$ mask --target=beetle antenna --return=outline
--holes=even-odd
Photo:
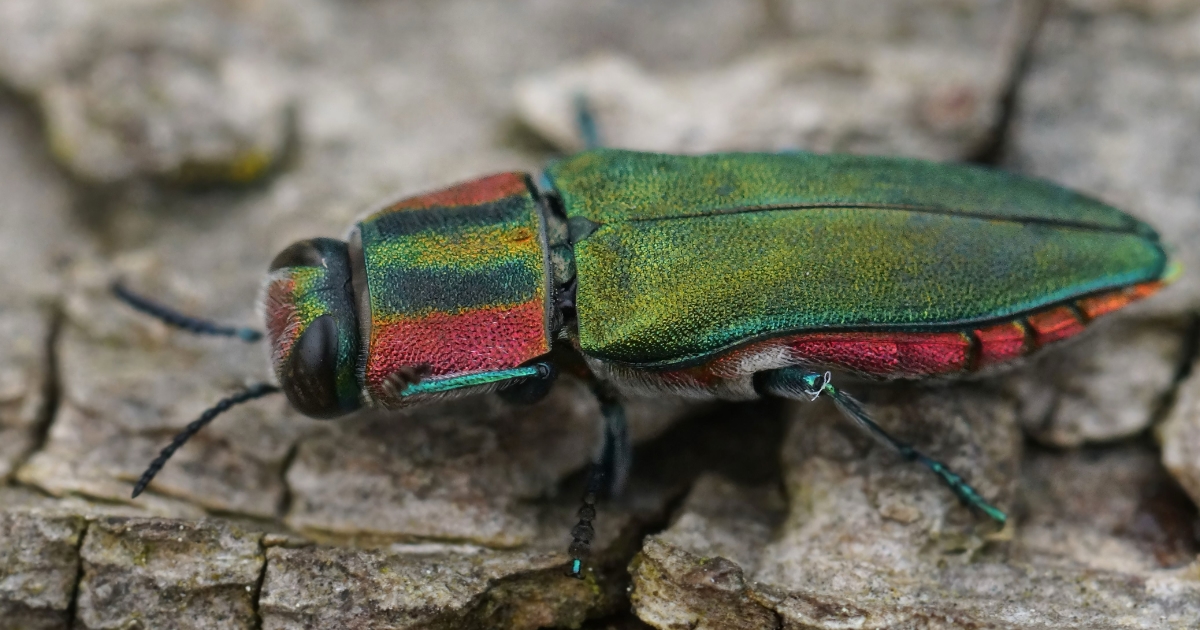
[[[132,497],[135,498],[141,494],[174,453],[178,449],[205,426],[218,416],[236,405],[282,391],[279,387],[268,383],[259,383],[220,401],[215,405],[206,410],[195,420],[190,423],[180,432],[171,441],[150,464],[133,488]]]
[[[262,332],[250,328],[229,326],[183,314],[169,307],[132,292],[119,281],[115,281],[110,288],[116,297],[136,310],[155,318],[169,325],[185,330],[194,334],[233,337],[237,337],[247,342],[256,342],[262,338]]]

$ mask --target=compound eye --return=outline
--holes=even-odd
[[[333,316],[323,315],[311,322],[296,343],[287,362],[280,379],[285,393],[292,404],[300,413],[315,418],[330,418],[346,413],[339,404],[337,387],[338,347],[338,328]]]
[[[270,264],[269,272],[288,267],[319,267],[324,266],[325,256],[312,240],[303,240],[294,243],[277,254]]]

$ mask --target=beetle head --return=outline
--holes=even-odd
[[[272,262],[262,297],[262,301],[273,367],[285,394],[293,406],[303,414],[317,418],[330,418],[346,414],[361,406],[361,388],[358,377],[359,347],[358,328],[347,243],[333,239],[316,238],[297,242],[280,252]]]

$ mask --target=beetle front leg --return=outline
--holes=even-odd
[[[568,549],[571,559],[568,576],[582,578],[583,561],[590,553],[590,545],[594,535],[595,502],[602,493],[612,496],[620,494],[627,480],[632,460],[632,449],[624,407],[616,391],[610,384],[600,381],[592,381],[592,390],[599,402],[604,423],[602,445],[598,457],[591,465],[581,506],[578,511],[579,520],[572,530],[572,542]]]
[[[536,376],[515,380],[511,383],[500,388],[497,393],[505,401],[513,404],[524,405],[533,404],[543,399],[548,394],[557,378],[558,370],[552,362],[544,361],[534,365],[539,370]]]
[[[794,399],[813,401],[822,394],[829,395],[844,415],[877,440],[897,453],[907,461],[916,461],[938,475],[965,505],[978,509],[1003,525],[1008,517],[1004,512],[987,502],[975,489],[943,463],[925,455],[910,445],[890,435],[871,419],[859,401],[831,384],[831,376],[829,372],[820,373],[793,367],[767,371],[755,375],[755,386],[759,393]]]

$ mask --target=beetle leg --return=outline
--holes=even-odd
[[[859,401],[832,385],[829,372],[822,373],[796,368],[784,368],[756,374],[756,387],[760,392],[786,398],[814,400],[823,393],[831,397],[841,412],[878,441],[890,448],[906,460],[920,463],[940,477],[964,504],[980,510],[993,519],[1003,524],[1007,519],[1007,514],[989,503],[967,482],[943,463],[925,455],[910,445],[890,435],[871,419]]]
[[[571,531],[572,541],[568,549],[571,561],[567,576],[579,579],[583,578],[582,570],[584,561],[591,553],[591,542],[594,537],[594,528],[592,524],[596,514],[595,504],[603,484],[605,466],[603,462],[594,462],[590,467],[585,491],[581,501],[581,505],[577,512],[578,521]]]
[[[554,364],[547,361],[536,364],[539,371],[538,375],[521,379],[515,379],[513,383],[505,385],[498,390],[498,395],[507,402],[515,404],[533,404],[544,398],[550,391],[558,375],[558,370]]]
[[[621,494],[627,480],[632,462],[632,446],[629,434],[624,406],[618,394],[612,386],[602,381],[595,381],[592,385],[592,390],[599,401],[604,424],[603,445],[598,463],[603,475],[603,484],[601,488],[609,496],[617,496]]]
[[[620,494],[627,479],[632,460],[632,449],[624,408],[615,390],[608,384],[601,381],[593,381],[592,389],[600,404],[604,425],[602,445],[598,458],[590,467],[585,492],[578,513],[579,520],[571,532],[573,539],[568,551],[572,558],[568,575],[572,577],[581,578],[583,561],[590,553],[590,543],[595,534],[592,522],[595,516],[595,502],[602,493],[612,496]]]
[[[576,116],[576,122],[580,136],[584,142],[585,149],[589,150],[602,147],[594,114],[590,106],[586,95],[581,92],[576,94],[574,101],[574,105]]]

